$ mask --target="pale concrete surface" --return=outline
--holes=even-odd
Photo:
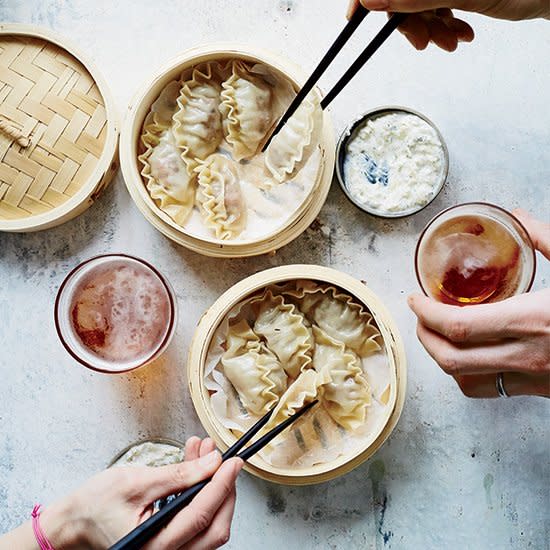
[[[230,548],[491,548],[549,548],[549,403],[541,399],[469,401],[432,362],[416,340],[413,318],[404,301],[407,294],[418,289],[413,270],[413,253],[418,233],[432,215],[445,207],[466,200],[489,200],[510,208],[521,205],[548,219],[550,171],[550,115],[548,111],[550,22],[503,23],[468,15],[478,33],[477,40],[451,55],[433,49],[417,54],[399,35],[393,38],[331,107],[337,132],[360,112],[381,104],[401,104],[421,110],[435,121],[448,141],[452,169],[446,191],[425,211],[410,219],[386,222],[367,217],[349,204],[335,185],[319,218],[331,233],[311,229],[273,257],[227,261],[205,258],[172,244],[147,223],[132,202],[119,175],[95,206],[81,217],[58,228],[37,234],[0,236],[0,532],[28,518],[34,501],[48,503],[103,467],[118,450],[136,438],[157,435],[181,438],[203,433],[189,398],[184,370],[187,350],[197,318],[219,294],[241,278],[266,267],[298,262],[326,264],[366,280],[387,302],[405,338],[409,362],[409,388],[404,413],[395,433],[375,458],[345,477],[315,488],[277,487],[244,474],[239,481],[239,497]],[[344,23],[345,2],[332,0],[176,1],[165,2],[119,1],[0,0],[0,20],[49,26],[88,51],[108,81],[122,114],[136,89],[158,67],[187,47],[218,40],[237,39],[278,51],[311,70]],[[105,376],[88,372],[68,357],[55,335],[52,311],[57,287],[68,270],[89,255],[120,251],[153,260],[177,288],[181,317],[174,342],[159,364],[130,376]],[[325,89],[346,67],[364,42],[384,21],[381,15],[370,17],[324,81]],[[547,285],[550,273],[547,263],[540,262],[536,287]]]

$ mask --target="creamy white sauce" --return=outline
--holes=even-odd
[[[321,143],[322,119],[318,105],[317,116],[314,120],[311,141],[303,153],[303,161],[298,164],[296,172],[288,181],[279,184],[268,170],[265,163],[265,153],[257,153],[251,160],[236,162],[241,190],[244,199],[246,226],[238,235],[226,240],[218,240],[212,230],[205,224],[198,205],[194,204],[191,211],[180,226],[190,236],[205,240],[227,244],[253,242],[271,236],[284,229],[298,217],[312,197],[322,169],[324,158]],[[164,182],[158,187],[174,199],[173,203],[161,209],[180,225],[174,214],[181,214],[182,208],[177,208],[185,196],[187,180],[186,170],[181,170],[182,163],[173,163],[171,148],[176,147],[169,126],[165,125],[164,133],[160,134],[160,143],[155,146],[148,162],[151,166],[151,176],[159,178],[159,171],[152,161],[158,161],[159,156],[163,155]],[[255,64],[250,72],[259,74],[274,87],[271,107],[274,121],[283,114],[296,92],[288,78],[261,64]],[[170,87],[175,86],[179,89],[177,81],[171,81],[152,106],[152,111],[170,120],[176,105],[170,101]],[[215,152],[232,158],[232,146],[224,139]],[[182,74],[182,81],[191,77],[191,70]],[[217,75],[217,80],[222,81],[228,76]],[[183,209],[186,216],[188,210]]]
[[[263,163],[264,153],[259,154],[251,161],[238,163],[239,179],[246,207],[247,224],[241,233],[227,242],[235,243],[259,239],[267,236],[285,226],[303,204],[310,196],[318,178],[322,157],[320,151],[317,147],[305,164],[293,179],[282,184],[275,182],[271,176],[267,174]],[[193,236],[207,240],[213,240],[212,231],[205,226],[199,209],[195,206],[190,216],[183,227],[187,233]]]
[[[443,145],[435,129],[421,118],[413,114],[393,113],[368,120],[349,141],[346,146],[344,166],[344,176],[345,184],[351,196],[359,203],[380,212],[399,213],[422,207],[430,201],[437,191],[445,170],[445,157]]]
[[[155,467],[182,462],[184,458],[184,450],[176,446],[164,443],[157,443],[148,441],[132,447],[112,465],[115,466],[144,466]]]

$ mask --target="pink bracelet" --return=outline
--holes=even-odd
[[[37,542],[41,550],[55,550],[42,531],[39,521],[41,504],[36,504],[33,509],[31,514],[32,518],[32,525],[34,534]]]

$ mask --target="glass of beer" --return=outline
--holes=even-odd
[[[67,351],[80,363],[91,369],[106,373],[117,373],[126,372],[147,364],[157,358],[167,347],[172,337],[176,324],[176,299],[172,287],[159,271],[143,260],[122,254],[110,254],[92,258],[83,262],[70,272],[59,288],[55,305],[55,321],[58,334]]]
[[[423,231],[418,242],[415,255],[415,266],[419,284],[426,295],[446,304],[463,306],[500,301],[517,294],[527,292],[532,286],[536,265],[534,248],[526,229],[512,214],[497,206],[485,203],[465,203],[445,210],[432,219]]]

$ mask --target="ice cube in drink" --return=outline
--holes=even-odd
[[[499,216],[492,215],[486,208],[492,205],[483,205],[478,211],[461,208],[469,205],[461,205],[444,213],[432,221],[426,229],[418,245],[416,262],[419,281],[426,293],[441,302],[456,305],[470,305],[501,300],[527,290],[531,283],[534,270],[534,254],[528,237],[522,226],[509,214],[499,209]],[[516,222],[517,228],[503,217],[501,211]]]

